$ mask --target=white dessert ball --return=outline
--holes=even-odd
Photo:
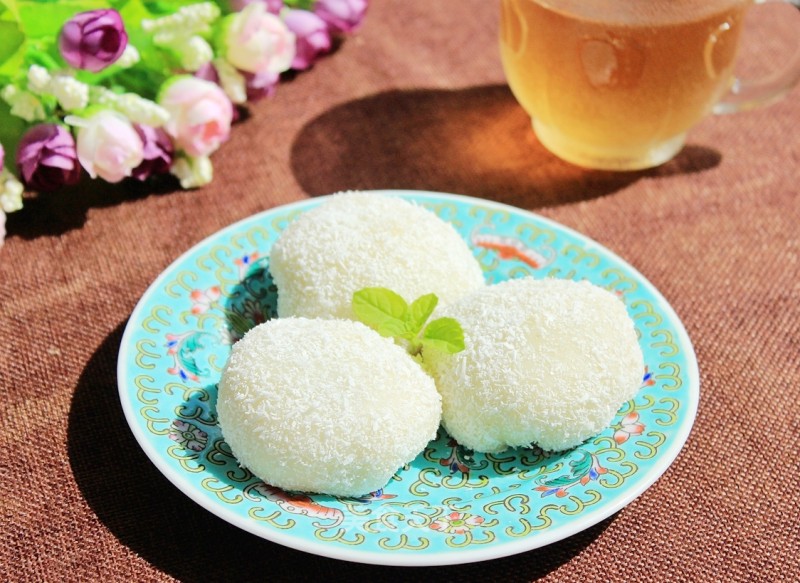
[[[589,283],[564,280],[523,278],[493,285],[446,308],[441,315],[457,318],[465,332],[465,350],[453,355],[435,352],[424,353],[426,367],[434,377],[443,400],[443,426],[461,445],[483,452],[496,452],[512,447],[536,444],[545,450],[557,451],[571,448],[596,435],[609,425],[622,404],[633,397],[641,385],[644,366],[635,328],[622,301],[612,293]]]
[[[353,293],[365,287],[388,287],[410,302],[423,294],[436,293],[441,307],[485,285],[481,267],[456,229],[427,209],[400,198],[365,192],[348,192],[334,195],[319,206],[305,213],[287,227],[270,250],[270,270],[278,290],[277,310],[280,317],[292,316],[355,319],[351,306]]]
[[[217,410],[222,433],[239,463],[264,481],[279,488],[344,496],[360,496],[384,487],[398,469],[415,458],[435,436],[440,422],[441,402],[433,381],[404,349],[355,321],[288,318],[271,320],[252,329],[234,346],[220,380]]]

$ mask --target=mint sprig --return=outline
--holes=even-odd
[[[414,357],[427,350],[437,350],[452,354],[462,351],[465,347],[463,330],[458,321],[452,318],[444,317],[427,322],[438,304],[438,297],[432,293],[421,296],[410,304],[396,292],[382,287],[368,287],[355,292],[353,296],[352,305],[355,315],[361,322],[375,330],[383,336],[407,341],[409,351]]]

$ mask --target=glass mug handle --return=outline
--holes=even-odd
[[[725,114],[770,104],[778,100],[791,90],[800,80],[800,46],[798,46],[794,54],[785,67],[772,73],[761,79],[753,80],[734,79],[730,91],[711,110],[716,114]],[[754,5],[763,5],[769,3],[784,3],[792,5],[800,10],[800,0],[755,0]]]

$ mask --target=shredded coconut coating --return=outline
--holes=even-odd
[[[589,283],[564,280],[523,278],[504,282],[487,288],[443,310],[443,315],[456,318],[464,328],[466,350],[453,355],[436,352],[424,353],[426,367],[434,377],[443,400],[443,425],[460,444],[480,452],[498,452],[510,447],[538,444],[542,449],[556,451],[572,448],[606,428],[622,404],[633,397],[641,385],[644,366],[635,328],[621,300],[613,294]]]
[[[398,468],[414,459],[435,436],[441,417],[441,400],[432,380],[402,348],[355,321],[288,318],[271,320],[252,329],[234,347],[220,380],[217,412],[224,437],[240,464],[268,483],[279,488],[344,496],[360,496],[383,488]]]
[[[424,294],[435,293],[439,299],[439,306],[444,306],[485,285],[481,267],[463,239],[452,226],[428,210],[402,199],[364,192],[349,192],[335,195],[321,205],[302,215],[285,230],[270,251],[270,270],[278,289],[277,311],[280,317],[293,316],[355,319],[351,306],[353,293],[365,287],[382,286],[395,291],[409,302]]]

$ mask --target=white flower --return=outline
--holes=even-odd
[[[90,90],[90,103],[107,107],[120,112],[132,122],[155,127],[160,127],[167,123],[170,117],[167,110],[150,100],[133,93],[118,94],[101,86],[92,86]]]
[[[220,10],[215,4],[207,2],[183,7],[175,13],[155,19],[146,19],[142,21],[141,26],[144,31],[153,34],[153,41],[156,45],[168,48],[174,51],[178,56],[184,69],[193,72],[198,70],[213,58],[213,49],[206,40],[199,35],[207,33],[211,30],[210,24],[220,16]]]
[[[213,167],[210,160],[207,156],[190,157],[180,157],[175,160],[170,170],[180,181],[181,187],[185,189],[195,188],[206,185],[212,181],[213,177]]]
[[[183,67],[187,70],[193,72],[198,70],[213,58],[213,50],[209,43],[199,36],[195,35],[187,38],[183,38],[179,41],[169,45],[179,53]]]
[[[11,84],[5,86],[0,95],[8,104],[11,108],[11,114],[21,118],[28,122],[32,122],[45,119],[44,109],[38,98],[28,91],[23,91]]]
[[[28,71],[28,90],[38,95],[47,92],[52,78],[46,69],[38,65],[31,65]]]
[[[129,43],[124,50],[122,54],[114,64],[123,68],[128,68],[138,63],[141,59],[140,54],[136,48],[136,47]]]
[[[178,38],[187,37],[210,31],[210,24],[220,16],[220,11],[217,5],[210,2],[206,2],[182,7],[175,13],[155,19],[144,19],[141,23],[142,28],[146,33],[155,32],[154,42],[159,45],[170,45]]]
[[[6,233],[5,226],[7,213],[13,212],[22,208],[22,198],[23,186],[11,173],[3,169],[0,169],[0,249],[3,245]]]
[[[12,174],[6,170],[0,171],[0,211],[7,214],[21,209],[23,205],[22,196],[24,188],[20,181]]]
[[[89,86],[70,76],[56,76],[51,79],[49,86],[49,90],[56,98],[62,107],[67,111],[75,111],[83,109],[88,105],[89,99]]]
[[[102,86],[92,86],[90,89],[90,103],[105,106],[113,107],[117,100],[118,94]]]
[[[167,123],[170,117],[168,111],[154,102],[133,93],[127,93],[117,96],[113,103],[113,107],[122,113],[133,122],[154,127],[160,127]]]

